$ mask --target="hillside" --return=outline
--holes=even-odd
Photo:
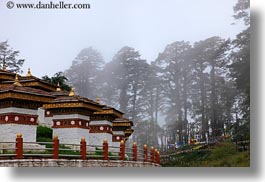
[[[236,150],[236,145],[230,142],[226,141],[227,142],[220,143],[208,149],[210,150],[200,150],[187,153],[178,154],[171,156],[171,157],[170,161],[166,162],[161,166],[166,167],[250,167],[250,151],[243,151],[241,152]]]

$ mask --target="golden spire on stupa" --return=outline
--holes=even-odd
[[[30,69],[29,67],[26,75],[28,77],[32,76]]]
[[[61,91],[60,83],[58,81],[56,91],[59,92]]]
[[[72,87],[70,92],[69,95],[70,96],[75,96],[75,89],[76,88]]]
[[[15,77],[14,85],[18,86],[22,86],[20,82],[19,83],[19,78],[17,73]]]
[[[99,104],[100,104],[100,98],[98,97],[96,97],[96,103]]]

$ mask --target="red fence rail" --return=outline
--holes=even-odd
[[[109,146],[108,140],[104,139],[102,145],[88,145],[84,137],[80,139],[80,144],[68,144],[60,143],[58,136],[54,136],[52,142],[24,142],[21,133],[18,133],[15,142],[0,142],[0,159],[12,158],[16,159],[35,158],[50,158],[54,159],[65,158],[76,158],[84,160],[94,159],[103,160],[120,160],[149,162],[153,163],[160,164],[160,154],[158,150],[151,147],[149,151],[147,145],[143,145],[143,149],[138,148],[137,144],[134,142],[131,148],[125,148],[125,142],[122,140],[119,147]],[[31,145],[43,146],[40,148],[30,148]]]

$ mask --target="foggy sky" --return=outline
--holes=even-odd
[[[182,40],[194,42],[213,36],[229,37],[234,38],[243,28],[241,24],[231,25],[235,21],[232,16],[234,14],[233,7],[238,0],[88,0],[65,0],[65,2],[74,3],[90,3],[92,9],[86,10],[48,10],[10,9],[6,8],[6,3],[10,0],[0,0],[0,42],[7,40],[14,49],[20,51],[20,57],[26,60],[23,67],[24,74],[29,66],[33,75],[40,77],[44,75],[52,76],[55,73],[69,68],[73,60],[81,49],[92,46],[102,53],[105,62],[109,62],[117,51],[124,46],[130,46],[140,51],[142,58],[147,59],[149,62],[155,60],[159,52],[163,51],[166,45],[173,42]],[[33,0],[12,0],[17,3],[34,2]],[[42,2],[50,2],[50,0],[42,0]]]

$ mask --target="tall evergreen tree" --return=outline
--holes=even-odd
[[[82,50],[73,61],[71,67],[67,70],[65,72],[66,77],[69,79],[69,83],[70,83],[75,87],[78,94],[82,96],[94,99],[98,96],[98,91],[101,85],[98,81],[98,76],[100,72],[102,69],[104,63],[102,55],[96,50],[91,47]]]
[[[199,109],[195,109],[195,111],[198,110],[201,116],[199,119],[201,120],[201,133],[204,141],[207,133],[208,135],[208,128],[209,120],[215,135],[220,135],[220,130],[223,126],[224,122],[219,116],[220,106],[218,103],[218,99],[220,96],[217,91],[218,87],[217,80],[225,76],[226,70],[226,66],[228,63],[227,55],[227,51],[229,48],[229,40],[225,40],[218,37],[212,37],[205,40],[198,42],[194,44],[193,53],[193,64],[194,76],[195,80],[194,91],[199,91],[199,99],[194,99],[194,102],[200,102],[193,106],[199,106]]]
[[[151,69],[149,64],[145,60],[141,59],[139,52],[130,47],[125,46],[121,49],[118,52],[113,58],[111,62],[107,63],[103,71],[103,77],[105,77],[103,85],[104,94],[103,99],[107,101],[110,105],[111,104],[116,102],[120,110],[124,112],[126,117],[134,121],[135,131],[133,136],[133,140],[137,140],[137,135],[142,132],[141,126],[139,123],[143,121],[146,116],[146,112],[145,108],[146,102],[145,92],[150,80],[149,80]]]
[[[16,72],[21,72],[21,67],[22,67],[25,60],[16,58],[19,56],[19,51],[14,51],[10,46],[7,41],[4,42],[0,42],[0,68],[3,68],[4,64],[6,66],[9,71]]]
[[[238,0],[237,4],[234,7],[234,11],[235,13],[234,18],[237,20],[243,20],[246,27],[242,32],[240,32],[232,42],[233,49],[230,57],[232,64],[228,66],[230,68],[231,76],[235,82],[238,90],[237,103],[240,109],[237,114],[237,121],[241,120],[242,121],[240,125],[241,127],[236,127],[236,133],[240,133],[241,139],[245,138],[249,139],[250,135],[250,95],[250,35],[251,31],[250,26],[250,0]]]
[[[156,65],[160,68],[160,73],[162,80],[164,92],[166,96],[167,102],[165,105],[165,109],[166,119],[170,125],[175,124],[175,129],[178,133],[179,141],[183,141],[183,139],[187,139],[186,133],[187,131],[187,126],[188,120],[187,120],[189,101],[189,88],[191,85],[190,79],[191,79],[191,60],[190,54],[191,46],[189,42],[179,41],[181,42],[175,42],[169,45],[165,48],[164,52],[159,55],[156,61]]]

